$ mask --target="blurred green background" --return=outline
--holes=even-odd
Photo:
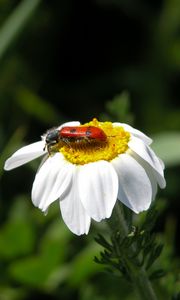
[[[89,236],[77,237],[70,232],[61,220],[58,205],[53,206],[46,217],[31,204],[31,187],[36,170],[40,161],[36,161],[8,173],[2,172],[5,159],[21,146],[36,141],[49,128],[70,120],[78,120],[85,122],[95,117],[129,123],[154,138],[153,148],[166,163],[167,188],[159,193],[156,201],[159,212],[159,217],[155,228],[157,239],[165,244],[163,252],[156,265],[164,269],[166,275],[153,284],[159,299],[175,299],[180,287],[179,261],[180,243],[179,239],[180,193],[179,175],[180,171],[180,7],[180,0],[95,0],[91,1],[59,0],[0,0],[0,177],[0,300],[59,299],[98,300],[111,299],[137,300],[131,287],[122,278],[114,277],[105,272],[103,267],[93,263],[93,257],[98,255],[100,248],[93,240],[98,231],[105,231],[105,224],[92,224]]]

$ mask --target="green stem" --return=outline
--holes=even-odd
[[[157,298],[152,287],[151,283],[148,278],[146,271],[143,266],[141,267],[135,267],[135,266],[126,256],[126,263],[128,267],[130,275],[136,291],[139,296],[139,299],[146,300],[157,300]],[[120,203],[117,203],[114,209],[112,217],[108,220],[108,224],[110,229],[113,234],[119,232],[120,232],[122,238],[126,237],[128,235],[129,231],[128,226],[123,214],[122,207]],[[132,255],[135,251],[135,245],[132,244],[130,250],[132,251]]]
[[[8,48],[23,28],[37,7],[41,0],[25,0],[20,2],[20,3],[11,14],[5,22],[3,26],[1,27],[0,32],[0,59],[1,59]]]

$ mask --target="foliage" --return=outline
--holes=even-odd
[[[105,248],[105,249],[101,254],[100,260],[96,256],[94,260],[98,263],[107,265],[117,270],[130,282],[131,280],[131,269],[128,268],[127,260],[130,260],[134,267],[138,269],[143,266],[145,270],[149,270],[155,261],[160,255],[163,248],[163,244],[159,244],[155,241],[155,237],[152,233],[152,229],[156,219],[156,214],[155,210],[151,209],[147,214],[144,222],[142,223],[140,228],[136,227],[133,227],[131,232],[127,236],[123,237],[119,231],[115,232],[116,233],[111,236],[111,240],[110,244],[100,233],[96,240],[99,244]],[[164,275],[164,271],[158,269],[149,274],[149,278],[152,279],[158,278]]]

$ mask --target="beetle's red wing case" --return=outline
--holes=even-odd
[[[107,137],[103,130],[97,127],[93,126],[75,126],[73,127],[63,127],[59,132],[59,138],[70,138],[75,140],[78,139],[92,139],[101,141],[105,141],[107,138]]]

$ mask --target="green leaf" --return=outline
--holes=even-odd
[[[69,277],[69,281],[70,285],[75,286],[79,286],[79,284],[81,284],[88,278],[98,271],[103,269],[100,265],[93,262],[93,258],[98,255],[101,248],[98,244],[92,242],[77,255],[74,260],[71,264],[71,273]]]
[[[31,286],[38,287],[44,287],[48,284],[48,280],[51,280],[51,276],[54,272],[63,262],[68,252],[67,250],[68,248],[67,244],[72,236],[64,225],[64,224],[57,220],[49,226],[48,230],[39,242],[39,250],[37,254],[26,258],[20,259],[11,264],[9,268],[9,272],[10,276],[17,280],[17,281]]]
[[[56,264],[64,261],[66,256],[67,256],[67,250],[68,244],[71,238],[72,238],[72,234],[71,233],[65,225],[60,219],[55,219],[57,220],[50,224],[45,235],[43,237],[40,246],[40,250],[42,254],[43,257],[47,259],[47,265],[50,260],[51,265],[54,260],[54,264],[56,265]]]
[[[158,279],[166,275],[165,274],[165,273],[163,269],[159,269],[154,271],[150,274],[149,279],[151,280]]]
[[[170,167],[172,166],[179,165],[180,163],[180,133],[178,132],[163,132],[165,133],[158,134],[153,137],[154,141],[154,142],[152,145],[153,150],[154,150],[159,157],[164,161],[166,166]]]
[[[17,281],[27,285],[32,286],[41,287],[44,282],[48,278],[49,274],[52,269],[52,267],[49,261],[47,264],[47,260],[42,256],[43,257],[36,255],[38,256],[34,256],[19,260],[13,263],[10,266],[8,270],[11,277]]]
[[[130,110],[130,100],[129,93],[125,91],[120,94],[116,95],[111,101],[107,101],[106,105],[107,115],[106,113],[101,115],[101,119],[106,120],[116,121],[119,120],[120,122],[131,123],[133,122],[133,115],[129,112]]]
[[[15,288],[8,286],[0,286],[0,300],[24,300],[25,298],[25,296],[26,292],[24,291],[22,287],[13,287]]]
[[[23,29],[26,24],[38,6],[41,1],[42,0],[34,0],[28,1],[30,0],[23,0],[25,1],[20,1],[20,2],[11,14],[2,27],[0,31],[0,59],[1,59],[8,48],[17,36]]]
[[[21,108],[29,115],[34,117],[45,124],[51,124],[59,122],[60,117],[59,116],[59,115],[50,103],[47,102],[33,92],[23,87],[19,87],[17,91],[16,97],[16,101]]]
[[[5,259],[11,259],[31,252],[34,246],[34,239],[35,241],[34,231],[29,221],[27,220],[11,220],[3,226],[0,231],[0,256],[4,258]]]
[[[98,244],[111,251],[112,249],[112,247],[110,243],[100,234],[98,234],[96,238],[95,236],[95,240]]]
[[[152,244],[151,247],[152,248],[149,254],[149,258],[146,264],[146,269],[149,269],[157,258],[159,257],[163,249],[163,244]]]

